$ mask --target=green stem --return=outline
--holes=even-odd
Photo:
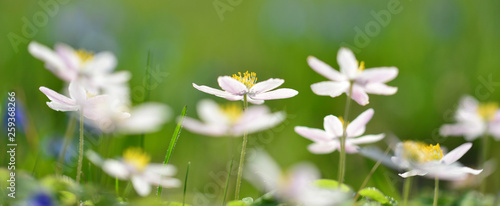
[[[368,184],[368,182],[374,173],[380,165],[382,161],[382,159],[381,159],[376,162],[376,163],[372,168],[371,170],[365,179],[360,187],[359,191],[356,194],[354,198],[355,201],[359,198],[360,194],[359,192]],[[388,147],[385,152],[384,155],[387,155],[389,152],[391,148],[392,147]]]
[[[62,175],[62,170],[66,153],[67,152],[67,148],[71,140],[75,125],[76,125],[76,120],[74,117],[70,116],[70,120],[69,120],[68,124],[64,137],[63,148],[61,153],[59,154],[57,168],[56,174],[58,175]]]
[[[82,172],[83,154],[84,139],[83,122],[83,109],[81,109],[80,112],[80,126],[79,145],[79,156],[77,170],[76,182],[79,183],[81,174]]]
[[[117,196],[119,196],[119,181],[118,177],[115,177],[115,191]]]
[[[183,206],[185,205],[185,201],[187,192],[187,185],[189,173],[191,162],[188,162],[188,166],[187,167],[185,179],[184,183],[183,198],[182,204]]]
[[[438,204],[438,200],[439,184],[439,180],[436,176],[435,180],[435,184],[434,199],[433,206],[437,206]]]
[[[227,191],[229,187],[229,185],[231,174],[232,169],[233,165],[233,162],[234,158],[231,158],[231,161],[229,169],[228,175],[226,179],[226,182],[224,192],[222,204],[222,206],[225,206]]]
[[[484,165],[488,158],[488,143],[489,137],[488,139],[488,134],[485,132],[481,139],[481,155],[479,161],[479,165],[484,168]],[[482,181],[480,184],[480,192],[484,194],[484,193],[486,189],[486,184],[483,183],[486,182],[487,178],[487,175]],[[488,131],[488,128],[485,129]]]
[[[248,138],[247,132],[245,130],[243,137],[242,149],[241,152],[239,165],[238,170],[237,181],[235,195],[235,200],[239,200],[239,197],[241,182],[245,157],[246,149]],[[246,110],[248,107],[247,95],[245,93],[244,98],[244,106],[243,111],[247,111]]]
[[[411,187],[411,183],[412,177],[407,177],[405,180],[404,184],[403,197],[403,206],[407,206],[408,204],[408,200],[409,194]]]
[[[346,132],[350,106],[352,93],[352,82],[351,85],[349,89],[349,95],[346,95],[346,101],[344,114],[343,119],[344,120],[343,127],[343,134],[341,138],[340,158],[339,163],[338,179],[339,185],[339,189],[343,183],[345,172],[346,158],[345,147],[347,135],[347,132]]]

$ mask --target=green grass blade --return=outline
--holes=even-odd
[[[223,197],[222,206],[226,205],[225,204],[227,192],[229,186],[229,182],[231,174],[234,158],[234,156],[231,160],[230,166],[228,174],[226,181],[225,187],[224,189],[224,193]]]
[[[184,183],[183,198],[182,204],[183,206],[185,205],[185,201],[187,188],[187,184],[189,172],[190,168],[191,162],[188,162],[188,166],[187,167],[185,179]]]
[[[173,134],[172,138],[170,142],[164,162],[164,165],[167,165],[169,161],[174,148],[177,141],[180,135],[182,128],[182,123],[187,111],[187,106],[184,106],[183,110],[182,111],[181,116]],[[161,188],[161,185],[158,187],[157,196],[161,196],[162,186]]]

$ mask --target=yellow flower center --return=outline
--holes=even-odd
[[[238,72],[238,74],[233,74],[232,77],[233,78],[241,82],[245,85],[248,87],[246,88],[252,88],[250,87],[254,86],[257,81],[256,73],[252,72],[250,74],[247,70],[244,74],[241,74],[241,72]]]
[[[234,123],[240,119],[242,115],[242,111],[243,112],[241,107],[240,104],[232,103],[226,105],[221,107],[222,112],[227,116],[231,123]]]
[[[435,145],[430,144],[428,145],[420,142],[406,141],[403,144],[403,154],[404,158],[414,161],[422,163],[436,160],[440,160],[443,156],[443,152],[440,147],[439,144]]]
[[[477,113],[485,120],[490,120],[494,118],[495,114],[499,108],[499,107],[498,103],[494,102],[487,102],[489,103],[484,103],[480,104],[477,110]]]
[[[130,148],[126,150],[125,151],[123,155],[123,160],[127,163],[135,167],[137,170],[142,171],[144,170],[150,161],[150,156],[145,153],[141,148]]]
[[[77,56],[79,57],[82,63],[85,63],[93,59],[94,56],[92,52],[89,52],[85,50],[81,49],[76,51]]]
[[[364,61],[362,61],[359,63],[358,72],[362,72],[365,68],[365,64]]]

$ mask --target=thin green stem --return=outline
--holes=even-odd
[[[487,133],[485,132],[481,139],[481,155],[479,161],[479,165],[480,167],[484,167],[484,165],[488,158],[488,154],[489,150],[488,143],[489,138]],[[483,183],[487,181],[487,177],[485,177],[480,184],[480,192],[484,194],[484,193],[486,189],[486,184]],[[488,128],[486,128],[486,131],[488,131]]]
[[[115,191],[117,196],[119,196],[119,181],[118,177],[115,177]]]
[[[360,196],[359,192],[360,191],[368,184],[368,182],[374,173],[380,165],[382,161],[382,159],[381,159],[376,162],[376,163],[372,168],[371,170],[365,179],[360,187],[359,191],[358,191],[355,196],[354,198],[355,202],[359,197]],[[391,148],[392,147],[388,147],[385,152],[384,155],[387,155],[389,152]]]
[[[346,95],[346,101],[344,114],[343,119],[344,120],[343,127],[343,134],[341,138],[340,158],[339,163],[338,179],[339,185],[339,189],[343,183],[344,177],[345,176],[346,158],[345,148],[347,133],[346,131],[348,122],[349,113],[351,100],[352,90],[352,83],[349,89],[349,95]]]
[[[223,197],[222,206],[225,206],[227,191],[229,187],[229,185],[231,174],[232,169],[234,160],[234,158],[231,158],[231,161],[229,169],[228,175],[226,179],[226,185],[225,183],[224,193]]]
[[[70,116],[70,120],[69,120],[68,124],[64,137],[63,147],[61,153],[59,154],[57,168],[56,174],[58,175],[62,175],[62,170],[67,149],[68,146],[71,141],[74,128],[76,124],[76,118]]]
[[[83,109],[81,109],[80,112],[80,126],[79,145],[79,154],[77,170],[76,182],[79,183],[81,174],[82,172],[83,154],[84,138],[83,117]]]
[[[185,201],[187,192],[187,185],[189,173],[191,162],[188,162],[188,166],[187,167],[185,179],[184,183],[183,198],[182,204],[183,206],[185,205]]]
[[[408,204],[408,200],[411,187],[411,183],[412,177],[407,177],[405,180],[404,184],[403,195],[403,206],[407,206]]]
[[[439,185],[439,180],[436,176],[435,181],[435,186],[434,197],[433,206],[437,206],[438,205],[438,201]]]
[[[248,136],[246,131],[245,130],[243,137],[242,149],[241,152],[239,165],[238,170],[237,181],[235,195],[235,200],[239,200],[239,195],[240,191],[241,181],[243,170],[244,162],[245,158],[246,148],[248,140]],[[246,111],[248,107],[247,95],[245,93],[244,98],[244,106],[243,111]]]

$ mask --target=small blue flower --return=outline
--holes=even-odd
[[[30,198],[27,203],[28,206],[52,206],[56,205],[55,202],[49,194],[42,192],[38,193],[37,193]]]

